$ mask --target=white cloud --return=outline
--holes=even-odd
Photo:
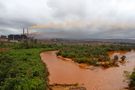
[[[77,36],[82,34],[78,33],[78,35],[71,34],[69,33],[72,32],[77,34],[77,30],[79,29],[83,33],[81,37],[92,37],[102,31],[102,35],[100,37],[107,37],[111,36],[111,32],[114,28],[114,30],[119,29],[123,29],[127,31],[117,32],[120,34],[113,34],[113,36],[120,37],[124,38],[124,37],[128,38],[128,36],[124,33],[129,31],[133,31],[135,20],[135,1],[133,0],[0,0],[0,20],[1,18],[0,25],[0,32],[2,33],[5,28],[9,30],[5,31],[8,33],[9,31],[12,32],[12,30],[17,30],[15,31],[20,32],[22,31],[17,28],[24,27],[25,27],[37,24],[46,25],[50,24],[47,31],[43,31],[47,33],[52,33],[48,31],[51,29],[56,30],[55,34],[53,31],[52,37],[53,36],[59,36],[63,37],[65,36],[67,37],[72,35],[77,37]],[[135,38],[131,32],[129,36]],[[56,32],[59,28],[61,31]],[[57,34],[61,32],[65,32],[60,34]],[[67,22],[71,22],[68,25]],[[70,34],[71,35],[64,35],[66,34]],[[76,25],[75,21],[76,22],[78,23]],[[105,32],[107,32],[107,36]],[[54,23],[53,25],[51,24]]]

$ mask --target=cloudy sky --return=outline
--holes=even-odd
[[[124,38],[135,39],[135,0],[0,0],[0,35],[2,34],[6,34],[6,35],[11,33],[15,34],[22,33],[22,28],[24,27],[28,27],[30,31],[30,33],[33,33],[38,32],[35,37],[50,38]]]

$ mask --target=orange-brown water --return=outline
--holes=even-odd
[[[49,75],[49,84],[55,84],[53,83],[62,84],[73,84],[78,83],[78,84],[83,86],[86,87],[87,90],[123,90],[123,88],[128,86],[128,83],[123,80],[127,79],[124,77],[124,71],[127,71],[132,72],[134,67],[135,67],[135,53],[134,51],[128,52],[111,52],[109,53],[110,57],[111,57],[116,54],[120,56],[122,55],[126,55],[128,62],[122,65],[121,66],[121,63],[119,67],[112,67],[107,69],[103,69],[99,67],[93,67],[89,66],[93,69],[83,69],[78,66],[79,65],[70,60],[63,60],[57,57],[56,55],[56,51],[49,51],[47,52],[41,53],[41,57],[44,63],[46,63],[50,74]]]

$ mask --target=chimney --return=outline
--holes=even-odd
[[[23,28],[23,36],[25,33],[25,28]]]
[[[27,35],[29,35],[29,29],[27,27]]]

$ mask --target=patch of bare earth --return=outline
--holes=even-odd
[[[0,48],[0,52],[4,52],[10,49],[6,48]]]
[[[76,84],[52,84],[54,85],[50,85],[50,90],[86,90],[86,88],[78,85]]]

